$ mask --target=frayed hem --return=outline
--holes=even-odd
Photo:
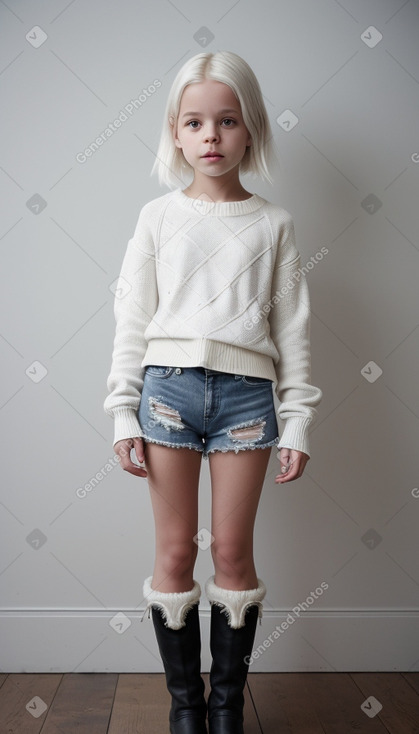
[[[262,445],[246,445],[209,449],[207,452],[204,447],[198,447],[190,443],[182,444],[167,442],[149,438],[146,436],[140,436],[144,441],[155,444],[177,449],[186,448],[202,453],[203,459],[208,460],[208,455],[216,452],[223,453],[233,452],[237,454],[241,451],[260,449],[272,448],[273,446],[277,446],[278,437],[271,441]]]
[[[237,454],[239,451],[243,451],[250,450],[271,448],[277,445],[277,439],[269,442],[262,445],[246,445],[230,447],[209,449],[204,455],[204,459],[210,453],[220,452],[222,453],[233,452]]]
[[[182,448],[186,448],[197,451],[203,453],[203,448],[198,447],[191,443],[185,444],[181,444],[162,441],[155,439],[148,438],[147,436],[142,436],[143,440],[147,442],[152,443],[159,445],[163,445],[168,447],[177,449]]]

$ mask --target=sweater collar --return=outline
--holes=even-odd
[[[173,192],[174,200],[189,211],[204,215],[223,216],[235,216],[250,213],[255,211],[265,204],[266,200],[254,193],[250,198],[241,201],[217,202],[207,201],[203,199],[195,199],[188,196],[179,188]]]

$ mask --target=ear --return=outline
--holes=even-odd
[[[246,145],[246,147],[248,147],[252,145],[252,140],[250,136],[249,135]]]
[[[169,121],[170,126],[171,124],[172,130],[172,136],[176,147],[181,148],[182,148],[182,146],[177,136],[177,126],[175,123],[174,117],[170,114]]]

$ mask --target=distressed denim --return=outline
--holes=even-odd
[[[155,443],[175,448],[187,447],[201,452],[206,460],[211,452],[240,451],[274,446],[278,442],[279,436],[271,381],[264,378],[227,373],[202,367],[181,367],[154,365],[146,365],[144,381],[138,415],[144,442]]]

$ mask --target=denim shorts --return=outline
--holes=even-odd
[[[228,373],[201,367],[183,367],[147,365],[144,372],[144,383],[138,413],[138,417],[144,441],[176,448],[186,447],[202,452],[205,460],[208,454],[217,451],[228,452],[270,447],[276,445],[279,438],[271,379]]]

